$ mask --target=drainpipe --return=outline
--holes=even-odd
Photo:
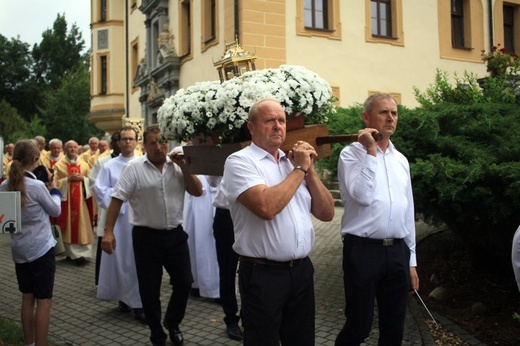
[[[239,0],[235,0],[234,3],[234,15],[235,13],[234,20],[234,38],[237,38],[238,40],[239,32]]]
[[[130,83],[129,76],[129,40],[128,36],[129,20],[128,13],[129,9],[128,4],[128,0],[125,0],[125,68],[125,79],[126,81],[125,86],[126,90],[125,97],[125,116],[130,118],[129,109],[129,87]]]
[[[488,8],[489,34],[489,39],[490,43],[488,48],[490,49],[494,46],[493,29],[493,15],[492,4],[492,0],[488,0]]]

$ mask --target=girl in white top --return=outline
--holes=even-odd
[[[26,345],[46,345],[50,319],[50,309],[54,282],[55,264],[54,246],[56,242],[51,232],[49,216],[58,217],[61,211],[60,192],[56,189],[52,174],[47,170],[49,180],[47,184],[36,179],[32,171],[38,165],[40,152],[35,140],[20,140],[15,145],[12,163],[8,178],[0,186],[0,191],[21,191],[21,219],[22,229],[17,233],[12,234],[12,255],[15,265],[19,288],[23,295],[22,304],[22,322],[24,337]]]

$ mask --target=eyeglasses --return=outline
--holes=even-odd
[[[120,137],[120,141],[127,142],[125,141],[129,141],[131,142],[136,140],[135,138],[125,137],[121,138]]]

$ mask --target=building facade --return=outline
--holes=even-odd
[[[91,0],[92,59],[91,64],[91,107],[89,117],[101,129],[111,133],[120,127],[124,118],[139,119],[147,125],[156,122],[156,114],[164,99],[176,92],[197,82],[219,80],[219,75],[213,64],[221,58],[227,43],[237,39],[245,50],[256,53],[256,69],[275,68],[283,64],[301,65],[317,73],[330,83],[341,107],[363,102],[370,93],[385,92],[393,94],[400,103],[412,108],[416,106],[413,87],[424,90],[433,82],[437,69],[461,76],[465,70],[481,77],[488,75],[480,52],[500,43],[509,52],[520,52],[520,0],[424,0],[418,1],[396,0],[126,0]]]

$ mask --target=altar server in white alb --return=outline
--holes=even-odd
[[[213,235],[213,224],[215,209],[212,204],[213,199],[216,191],[216,187],[211,187],[205,175],[197,175],[203,186],[203,194],[198,197],[185,193],[184,224],[184,229],[189,236],[188,240],[188,244],[190,251],[191,268],[194,281],[192,285],[192,293],[197,288],[200,296],[208,298],[219,298],[219,270],[216,252],[215,239]]]
[[[129,216],[131,209],[126,201],[122,206],[115,224],[114,233],[118,240],[118,248],[112,254],[102,253],[97,295],[99,299],[119,301],[124,303],[134,310],[135,318],[146,324],[139,291],[132,239],[132,227]],[[120,155],[107,162],[100,171],[97,177],[94,189],[98,204],[103,208],[107,209],[111,201],[111,195],[123,169],[127,163],[136,158],[134,153],[137,143],[137,134],[131,126],[121,128],[119,139]]]

